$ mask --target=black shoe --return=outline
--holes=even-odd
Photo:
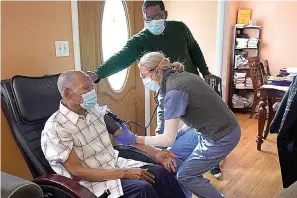
[[[211,174],[216,178],[218,179],[222,176],[222,172],[221,172],[220,168],[214,168],[210,170]]]

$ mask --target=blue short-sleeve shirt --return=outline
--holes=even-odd
[[[168,120],[180,117],[184,115],[185,115],[186,109],[189,102],[189,98],[188,93],[185,92],[180,90],[171,90],[165,95],[164,100],[164,116],[165,120]]]

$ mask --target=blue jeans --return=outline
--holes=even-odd
[[[154,175],[155,179],[155,183],[151,184],[146,181],[142,180],[121,179],[121,183],[123,188],[124,195],[120,198],[185,198],[185,195],[178,181],[176,180],[174,175],[168,171],[163,167],[156,165],[147,165],[140,168],[146,169],[152,174]]]
[[[191,154],[197,145],[198,143],[198,134],[195,129],[190,129],[186,131],[182,130],[180,130],[177,135],[176,139],[173,146],[168,150],[172,151],[176,156],[177,168],[179,168],[182,164]],[[192,192],[186,188],[184,186],[183,188],[187,198],[191,198],[192,196]]]
[[[224,197],[221,193],[216,190],[215,187],[210,184],[209,180],[203,177],[203,174],[216,165],[230,153],[235,147],[238,143],[241,135],[241,131],[239,126],[227,135],[220,139],[215,141],[206,138],[197,132],[195,130],[191,129],[186,132],[179,133],[173,146],[170,150],[177,155],[178,168],[177,173],[177,178],[180,183],[198,197],[201,198],[220,198]],[[185,190],[188,198],[189,192]],[[191,153],[190,148],[193,148]]]
[[[200,139],[198,136],[202,136],[197,133],[195,129],[190,129],[186,131],[182,130],[181,129],[178,133],[174,144],[170,149],[173,153],[175,153],[177,157],[176,159],[178,167],[180,167],[184,161],[186,161],[198,144]],[[164,98],[160,95],[159,94],[158,99],[159,103],[157,111],[157,124],[156,133],[161,134],[164,132],[164,122],[165,124],[164,117],[164,111],[163,102]],[[187,196],[187,198],[191,198],[192,194],[188,189],[184,188],[184,190]],[[219,165],[219,161],[211,167],[209,167],[209,170],[215,168],[220,168]]]
[[[186,131],[182,130],[178,131],[176,139],[173,146],[168,150],[172,151],[175,154],[178,161],[185,161],[191,154],[197,145],[198,143],[198,134],[195,129],[191,129],[193,128],[190,129]]]

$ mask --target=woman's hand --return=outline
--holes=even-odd
[[[155,156],[158,161],[169,171],[176,172],[176,168],[177,166],[176,162],[174,158],[176,157],[176,155],[170,151],[166,150],[161,150],[157,152]]]
[[[118,136],[115,137],[116,142],[117,142],[124,145],[128,145],[128,146],[136,143],[136,134],[133,133],[129,130],[127,128],[125,124],[122,124],[122,133]]]

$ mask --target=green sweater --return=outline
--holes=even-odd
[[[203,76],[209,74],[208,68],[205,61],[204,57],[198,44],[188,28],[184,23],[176,21],[166,21],[166,27],[164,31],[161,35],[154,35],[145,29],[133,36],[129,39],[123,49],[110,58],[100,66],[96,70],[96,72],[101,79],[107,77],[124,69],[131,65],[143,56],[146,52],[159,51],[163,52],[169,58],[171,62],[176,62],[176,61],[184,63],[185,67],[185,71],[199,75],[197,67]]]

